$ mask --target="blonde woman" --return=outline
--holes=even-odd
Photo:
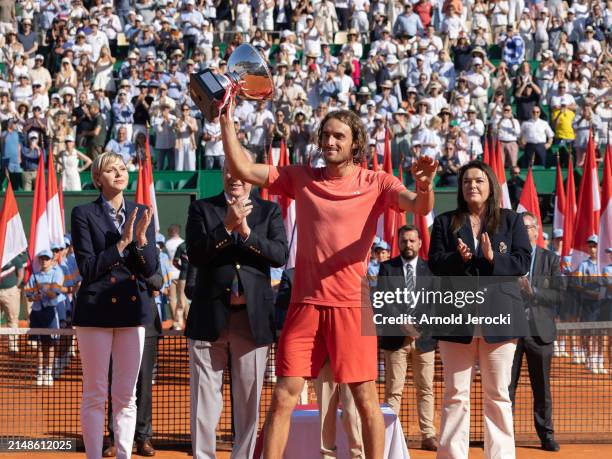
[[[125,199],[123,193],[128,184],[128,172],[122,156],[108,152],[98,156],[92,165],[91,176],[93,184],[101,192],[97,200],[74,208],[71,217],[71,229],[77,263],[82,279],[81,289],[76,302],[73,321],[76,331],[83,369],[83,389],[81,411],[81,423],[87,459],[99,459],[102,452],[110,357],[112,353],[112,395],[114,438],[117,458],[124,459],[131,457],[136,421],[136,386],[144,343],[144,327],[153,321],[152,294],[144,280],[156,272],[158,263],[152,210]]]
[[[188,104],[182,104],[180,108],[181,112],[178,115],[175,126],[176,136],[175,161],[175,170],[180,171],[192,171],[196,170],[196,144],[195,135],[198,129],[196,120],[191,116]]]
[[[93,85],[93,89],[103,89],[107,94],[116,92],[116,89],[113,74],[113,67],[115,62],[115,58],[111,54],[108,46],[103,46],[100,51],[100,55],[95,65],[95,76]]]
[[[91,159],[78,151],[75,147],[75,140],[72,135],[68,135],[65,139],[66,148],[59,153],[58,162],[62,171],[62,189],[65,191],[81,191],[82,189],[80,177],[80,173],[89,168],[92,163]],[[82,161],[82,166],[79,168],[79,161]]]
[[[57,160],[59,153],[66,149],[65,138],[68,136],[74,136],[74,130],[70,125],[66,110],[58,110],[48,122],[47,133],[50,138],[51,143],[54,156],[54,160]]]
[[[63,58],[61,62],[60,69],[57,73],[55,79],[55,88],[58,90],[66,86],[74,87],[76,90],[78,81],[77,71],[73,67],[69,58]]]

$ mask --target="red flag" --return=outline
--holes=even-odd
[[[60,176],[58,186],[58,191],[59,201],[61,216],[62,226],[64,230],[65,233],[66,231],[65,217],[64,202],[63,187],[63,183],[61,175]]]
[[[148,196],[145,192],[144,163],[140,157],[138,159],[138,166],[137,184],[136,189],[135,202],[141,204],[146,205],[150,205]]]
[[[288,243],[289,243],[289,256],[285,268],[294,268],[297,248],[297,238],[296,217],[295,204],[294,200],[284,196],[278,196],[278,204],[280,205]],[[279,167],[290,166],[290,161],[286,144],[284,139],[282,138],[279,157]]]
[[[387,208],[383,213],[379,219],[378,226],[378,236],[388,243],[391,244],[397,231],[397,227],[396,225],[398,220],[396,216],[397,212],[391,208]],[[383,164],[383,171],[388,174],[393,175],[389,132],[387,128],[385,131]]]
[[[573,245],[574,229],[577,208],[576,207],[576,195],[573,164],[571,154],[569,159],[567,179],[565,196],[566,198],[564,210],[563,235],[563,240],[561,254],[561,263],[564,268],[568,268],[571,264],[571,254]]]
[[[503,151],[501,145],[501,143],[498,138],[496,141],[496,146],[494,154],[492,156],[492,167],[498,180],[500,186],[501,194],[501,207],[504,208],[511,209],[512,207],[509,195],[505,172],[504,164]]]
[[[553,230],[562,229],[564,225],[564,220],[565,202],[566,200],[564,187],[559,157],[557,156],[556,184],[555,189],[555,202],[553,222]]]
[[[157,206],[153,177],[151,156],[150,151],[150,145],[149,136],[147,131],[145,147],[145,159],[139,158],[139,165],[138,180],[136,194],[136,202],[140,204],[145,205],[153,209],[154,224],[156,233],[160,231],[159,216]]]
[[[391,242],[390,240],[391,252],[391,257],[395,257],[399,256],[399,244],[398,233],[399,229],[407,223],[406,218],[406,212],[395,212],[395,229]],[[403,174],[402,165],[404,160],[402,155],[400,159],[400,166],[398,169],[398,177],[399,181],[403,184]]]
[[[606,150],[604,161],[604,170],[602,188],[602,202],[599,234],[598,257],[600,269],[603,269],[609,262],[609,256],[605,251],[612,246],[612,147],[608,143]]]
[[[528,173],[525,182],[517,209],[517,213],[530,212],[536,216],[537,221],[539,228],[537,244],[540,247],[544,248],[543,230],[540,210],[538,198],[531,167],[529,167]]]
[[[579,190],[578,205],[573,242],[572,263],[572,268],[575,270],[582,261],[588,257],[588,250],[587,239],[592,235],[598,235],[601,204],[597,166],[595,159],[595,151],[592,130],[587,147],[586,158],[583,168],[583,174]]]
[[[489,143],[489,136],[485,135],[483,150],[483,159],[482,159],[485,164],[490,165]]]
[[[497,175],[497,167],[496,163],[497,158],[496,143],[495,138],[491,137],[489,145],[489,165]]]
[[[269,193],[268,188],[262,187],[260,189],[260,195],[261,199],[266,200],[271,200]],[[272,146],[270,143],[270,145],[267,157],[267,165],[272,166],[273,164],[273,155]]]
[[[428,255],[430,244],[430,236],[429,227],[433,225],[434,217],[434,211],[432,210],[425,216],[413,213],[413,223],[419,230],[421,237],[422,244],[418,255],[420,258],[426,261],[428,260]]]
[[[377,171],[379,170],[379,167],[377,150],[375,150],[372,156],[372,170],[376,172]]]
[[[22,221],[18,209],[11,182],[7,176],[8,184],[2,209],[0,213],[0,267],[4,266],[12,260],[19,254],[25,251],[28,245]]]
[[[63,245],[64,239],[64,229],[62,219],[62,215],[59,196],[56,173],[53,160],[53,154],[50,147],[48,157],[48,163],[47,176],[48,178],[46,200],[46,208],[50,245]]]
[[[38,263],[36,257],[37,254],[44,250],[50,250],[50,242],[49,227],[47,217],[46,183],[45,179],[44,162],[44,158],[42,152],[40,153],[34,190],[34,198],[32,206],[31,221],[28,249],[29,255],[29,259],[35,264],[34,268],[38,268]],[[27,278],[31,274],[33,267],[29,264]]]

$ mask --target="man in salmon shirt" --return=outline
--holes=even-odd
[[[432,183],[438,163],[424,156],[412,167],[418,184],[416,193],[407,190],[398,179],[386,173],[367,170],[359,166],[367,147],[366,129],[354,112],[340,110],[329,113],[322,121],[317,139],[326,163],[324,169],[298,165],[282,167],[246,162],[233,123],[233,100],[228,110],[220,116],[221,132],[227,165],[233,177],[269,189],[270,194],[285,195],[295,200],[299,240],[297,250],[294,284],[289,308],[277,352],[276,371],[278,378],[266,424],[264,440],[264,458],[269,459],[282,459],[288,436],[291,415],[307,377],[315,379],[328,356],[336,382],[349,384],[362,420],[365,455],[368,459],[382,459],[384,451],[384,425],[374,381],[377,377],[377,341],[374,332],[365,337],[362,328],[362,311],[372,311],[362,292],[367,291],[367,262],[379,217],[387,207],[425,215],[433,208],[434,198]]]

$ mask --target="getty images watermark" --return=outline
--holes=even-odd
[[[584,286],[561,276],[551,277],[535,276],[530,279],[524,276],[459,276],[455,277],[435,276],[417,276],[410,287],[403,276],[379,276],[375,283],[371,278],[369,286],[364,280],[362,311],[362,332],[367,335],[396,336],[416,334],[435,337],[472,336],[475,332],[485,336],[512,337],[530,336],[557,317],[581,317],[577,312],[584,307],[580,301]],[[600,294],[602,311],[612,310],[612,302],[608,296],[606,286],[602,285]],[[585,334],[593,331],[585,330]]]
[[[482,316],[470,313],[459,312],[448,315],[433,315],[431,309],[423,311],[424,307],[430,307],[438,306],[453,307],[461,310],[465,307],[481,306],[485,304],[487,288],[485,287],[480,290],[474,291],[433,291],[422,288],[417,291],[397,288],[392,291],[374,291],[372,295],[373,319],[374,324],[378,326],[391,325],[459,325],[463,324],[482,325],[510,325],[512,313],[502,313],[492,316]],[[404,304],[412,312],[402,312],[395,307],[391,312],[387,309],[383,312],[383,307]]]

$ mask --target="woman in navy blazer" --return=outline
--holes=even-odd
[[[486,292],[486,300],[477,312],[480,317],[502,316],[510,318],[510,324],[496,325],[460,325],[445,329],[438,337],[441,357],[443,362],[445,387],[442,406],[440,445],[437,458],[467,459],[469,448],[470,387],[477,364],[480,370],[484,397],[485,458],[509,459],[515,457],[512,411],[508,388],[511,380],[511,373],[517,338],[528,329],[517,279],[529,272],[531,259],[531,245],[522,217],[511,210],[499,208],[501,192],[492,169],[481,161],[471,161],[459,171],[458,206],[456,210],[442,214],[435,219],[431,239],[429,254],[429,267],[435,276],[474,276],[479,288]],[[461,282],[456,279],[443,279],[441,284],[454,285],[455,290]],[[468,314],[453,307],[449,308],[466,318]]]
[[[144,343],[144,326],[153,320],[151,305],[152,297],[144,279],[155,274],[158,262],[155,243],[155,232],[152,223],[152,210],[124,199],[123,192],[128,184],[127,168],[121,156],[113,153],[104,153],[95,159],[91,172],[94,186],[101,191],[100,196],[95,202],[75,207],[71,217],[71,228],[75,254],[82,281],[76,302],[73,322],[75,326],[83,369],[83,390],[81,412],[81,422],[87,459],[100,458],[102,454],[109,365],[112,353],[112,398],[114,431],[118,458],[127,458],[131,456],[136,420],[135,390]]]

